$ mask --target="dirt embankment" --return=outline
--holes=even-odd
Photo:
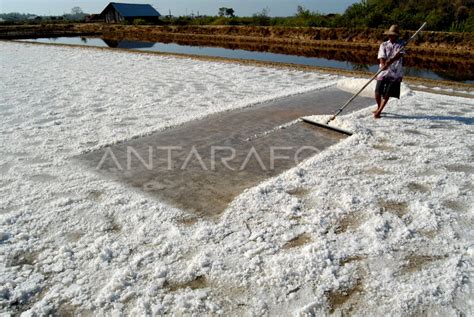
[[[101,27],[103,36],[113,38],[125,38],[148,41],[161,41],[166,40],[223,43],[262,43],[275,45],[323,47],[337,49],[347,49],[370,50],[376,48],[384,38],[384,30],[370,29],[324,28],[298,28],[264,27],[221,26],[139,26],[105,25]],[[434,54],[440,56],[461,56],[474,58],[474,34],[468,33],[424,32],[410,45],[418,54]],[[403,31],[401,37],[408,38],[413,32]]]
[[[93,24],[61,24],[12,26],[0,27],[0,38],[22,38],[76,36],[100,36],[112,42],[118,42],[123,39],[141,41],[172,43],[187,45],[220,47],[312,57],[318,57],[354,63],[360,65],[362,72],[369,65],[376,63],[376,56],[379,44],[384,39],[383,30],[372,29],[316,28],[247,27],[235,26],[132,26],[95,23]],[[445,76],[460,79],[471,79],[474,72],[474,33],[423,32],[410,45],[410,53],[405,60],[405,65],[429,69],[441,73]],[[413,33],[405,30],[400,36],[407,38]]]
[[[116,26],[104,28],[104,33],[113,32],[122,32],[127,33],[134,28],[143,30],[145,34],[183,34],[196,37],[200,36],[229,37],[247,39],[258,39],[266,41],[309,42],[327,41],[338,42],[349,44],[378,44],[384,38],[383,34],[384,30],[374,29],[323,28],[269,27],[225,26],[185,26],[139,27]],[[474,48],[474,34],[470,33],[423,32],[415,41],[415,45],[421,47],[447,49],[470,50]],[[408,31],[403,31],[400,37],[407,38],[413,33]]]
[[[95,23],[91,24],[60,24],[13,26],[0,27],[0,38],[29,37],[39,37],[54,34],[66,35],[95,34],[111,38],[124,38],[151,41],[159,41],[163,38],[173,38],[177,40],[200,41],[254,43],[265,43],[295,45],[327,46],[335,48],[349,47],[354,48],[364,48],[376,46],[384,39],[383,30],[378,29],[318,28],[279,27],[231,26],[134,26]],[[449,55],[463,53],[471,54],[474,49],[474,33],[422,32],[411,45],[418,50],[434,52],[438,54]],[[413,31],[402,31],[401,37],[408,38]]]
[[[380,42],[384,39],[383,30],[366,29],[362,30],[318,28],[283,28],[261,27],[193,26],[164,26],[160,27],[142,26],[123,26],[119,25],[111,26],[105,25],[102,30],[102,36],[109,39],[124,39],[143,41],[151,41],[189,45],[210,46],[294,55],[310,57],[318,57],[360,64],[363,71],[364,65],[376,64],[376,56]],[[405,61],[407,66],[413,66],[431,69],[452,77],[456,74],[463,74],[463,78],[470,79],[474,73],[474,34],[458,33],[423,32],[417,39],[410,44],[410,55]],[[407,38],[411,36],[411,32],[405,31],[401,36]]]
[[[95,35],[100,36],[102,32],[100,24],[74,24],[46,24],[24,25],[0,26],[0,39],[22,39],[46,37],[77,36],[80,35]]]

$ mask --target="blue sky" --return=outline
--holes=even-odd
[[[225,1],[213,0],[126,0],[125,1],[115,0],[115,2],[137,3],[145,3],[152,4],[161,14],[167,14],[170,9],[173,15],[183,15],[187,12],[188,14],[195,13],[216,15],[219,7],[233,7],[237,15],[244,16],[248,16],[260,11],[264,8],[269,8],[271,16],[286,16],[293,15],[296,11],[297,5],[302,5],[314,11],[319,11],[323,13],[342,13],[348,5],[360,1],[354,0],[262,0],[231,0]],[[42,15],[58,15],[70,12],[71,8],[75,6],[81,7],[85,13],[99,13],[106,5],[110,1],[94,0],[0,0],[0,13],[10,12],[31,13]]]

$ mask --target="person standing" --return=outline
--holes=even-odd
[[[392,25],[388,31],[384,32],[384,35],[388,35],[389,39],[381,44],[378,52],[379,66],[384,71],[381,71],[377,78],[375,93],[375,97],[377,104],[377,109],[373,111],[373,116],[377,119],[381,117],[381,114],[389,100],[390,97],[399,99],[401,82],[403,78],[403,56],[405,53],[403,49],[404,45],[403,41],[399,39],[399,29],[397,25]]]

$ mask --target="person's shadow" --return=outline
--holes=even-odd
[[[396,119],[422,120],[441,121],[455,121],[468,125],[473,125],[474,123],[474,119],[473,117],[451,116],[442,116],[420,115],[404,115],[392,113],[383,113],[382,116],[387,118]]]

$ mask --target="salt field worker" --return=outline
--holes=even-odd
[[[396,25],[392,25],[388,31],[384,32],[384,35],[388,35],[389,39],[381,44],[378,52],[379,66],[380,68],[384,69],[377,78],[375,93],[375,96],[377,104],[377,109],[373,111],[374,118],[380,118],[381,114],[390,98],[391,97],[399,99],[401,82],[403,77],[403,60],[402,58],[405,53],[403,46],[404,42],[399,39],[399,27]]]

